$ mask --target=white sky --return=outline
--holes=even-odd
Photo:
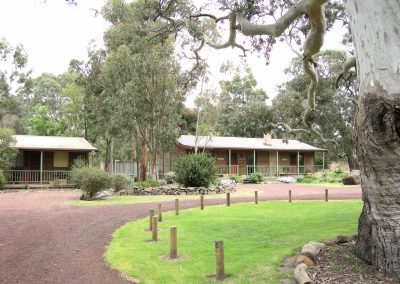
[[[44,72],[57,74],[65,72],[71,59],[85,60],[87,56],[87,47],[92,38],[101,46],[103,32],[107,29],[109,24],[103,20],[101,16],[95,17],[91,7],[100,10],[105,0],[84,0],[78,1],[78,7],[68,7],[65,0],[48,0],[45,5],[42,0],[1,0],[0,19],[0,37],[4,37],[13,45],[22,43],[29,57],[28,67],[33,69],[33,75],[37,76]],[[264,88],[271,99],[276,93],[276,86],[285,81],[283,70],[288,66],[291,59],[295,56],[284,43],[278,43],[272,51],[270,65],[266,67],[262,55],[248,55],[246,60],[252,68],[260,88]],[[240,51],[229,50],[212,50],[208,56],[213,80],[211,80],[205,88],[214,88],[218,86],[218,82],[221,77],[218,73],[221,63],[229,59],[238,63]],[[339,43],[341,39],[339,27],[335,32],[327,35],[323,49],[332,48],[344,48]],[[187,103],[188,107],[193,105],[193,96],[189,96]]]

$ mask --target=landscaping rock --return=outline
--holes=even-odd
[[[298,265],[297,265],[294,271],[294,277],[297,283],[302,284],[311,284],[312,282],[309,276],[308,275],[307,270],[308,266],[306,264],[302,263]]]
[[[106,191],[97,192],[92,198],[92,200],[101,199],[114,195],[112,194],[114,193],[108,190],[104,190]]]
[[[345,185],[359,185],[360,183],[360,171],[358,170],[354,170],[350,172],[348,176],[342,178],[342,183]]]
[[[310,267],[311,266],[315,265],[314,264],[313,260],[308,257],[304,255],[301,255],[297,257],[296,262],[298,264],[303,263]]]
[[[335,238],[337,239],[337,244],[341,244],[351,242],[353,240],[353,236],[347,235],[339,235]]]
[[[322,243],[318,243],[312,241],[303,246],[303,247],[301,251],[301,255],[304,255],[308,257],[314,261],[316,261],[316,258],[320,251],[325,249],[327,247]]]
[[[208,188],[202,187],[184,187],[174,184],[176,185],[167,185],[158,187],[154,187],[144,188],[135,186],[131,188],[126,190],[122,190],[116,193],[118,195],[178,195],[187,194],[185,195],[220,194],[230,192],[235,192],[237,189],[235,184],[216,186]]]

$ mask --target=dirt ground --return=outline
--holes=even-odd
[[[120,275],[118,271],[113,270],[104,263],[103,258],[105,247],[110,241],[113,233],[117,228],[130,221],[147,216],[150,209],[156,208],[155,203],[90,207],[69,206],[66,202],[80,197],[80,192],[72,190],[53,190],[51,191],[0,191],[0,283],[103,283],[131,283]],[[277,185],[241,185],[239,190],[259,190],[260,200],[287,200],[288,189],[292,189],[292,199],[324,199],[324,187],[295,185]],[[353,188],[329,188],[330,199],[361,199],[361,190],[358,186]],[[181,202],[181,207],[186,208],[198,206],[198,200]],[[241,197],[232,199],[232,203],[252,201],[252,198]],[[163,207],[167,210],[173,210],[173,202],[164,202]],[[223,199],[205,201],[210,205],[224,203]]]

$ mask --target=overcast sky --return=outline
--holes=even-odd
[[[33,76],[37,76],[44,72],[57,74],[65,72],[71,59],[85,60],[87,56],[87,47],[92,38],[101,46],[103,32],[107,29],[108,23],[103,20],[101,16],[95,17],[91,8],[100,10],[105,0],[80,0],[77,7],[67,6],[65,0],[48,0],[45,5],[42,0],[1,0],[0,19],[0,37],[4,37],[13,45],[22,43],[29,57],[28,66],[34,70]],[[271,55],[271,61],[269,66],[265,66],[263,56],[251,55],[245,58],[252,68],[260,87],[266,90],[267,94],[272,98],[275,94],[277,85],[285,81],[282,70],[287,67],[291,59],[295,56],[285,44],[280,43],[274,49]],[[240,64],[239,56],[240,52],[230,49],[224,50],[213,50],[206,56],[211,64],[212,78],[217,78],[210,81],[206,87],[213,88],[217,86],[219,76],[218,72],[220,64],[229,59]],[[341,38],[337,35],[341,31],[337,31],[328,35],[323,48],[342,48],[339,43]],[[189,99],[188,105],[192,106],[193,95]]]

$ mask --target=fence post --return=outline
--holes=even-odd
[[[179,215],[179,199],[175,199],[175,215]]]
[[[157,242],[158,240],[157,223],[158,218],[157,216],[153,216],[152,223],[152,240],[153,242]]]
[[[226,193],[226,204],[229,208],[230,204],[230,193],[228,193],[230,192]]]
[[[289,202],[292,202],[292,192],[293,191],[289,190]]]
[[[200,209],[203,210],[204,210],[204,195],[201,195],[200,198]]]
[[[161,222],[162,222],[162,204],[158,204],[158,221]]]
[[[170,258],[173,259],[177,258],[177,227],[173,226],[174,227],[170,227]]]
[[[258,191],[253,192],[255,193],[255,204],[258,204]]]
[[[152,231],[152,219],[154,215],[154,209],[151,209],[149,215],[149,230]]]
[[[325,189],[325,201],[328,202],[328,189]]]
[[[215,241],[215,245],[216,261],[216,280],[223,280],[225,279],[224,264],[224,250],[223,241],[221,240],[217,241]]]

